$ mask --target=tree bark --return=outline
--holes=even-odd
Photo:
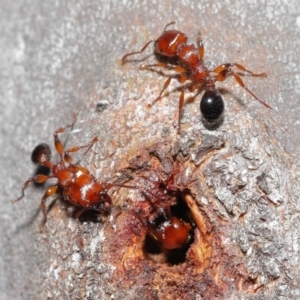
[[[299,149],[298,135],[281,124],[291,125],[297,120],[297,111],[291,113],[283,100],[290,96],[289,106],[296,107],[297,89],[288,82],[297,82],[299,58],[292,50],[297,48],[296,31],[287,26],[286,15],[294,22],[294,3],[277,7],[275,2],[263,7],[258,5],[216,4],[207,0],[197,4],[190,0],[187,6],[173,1],[165,1],[159,5],[114,1],[53,3],[32,3],[20,1],[14,4],[6,2],[1,13],[3,33],[0,38],[4,70],[1,76],[2,106],[2,168],[10,174],[1,174],[3,202],[1,249],[1,276],[0,284],[2,299],[254,299],[297,299],[299,292],[299,213],[299,170],[295,162]],[[199,111],[200,95],[186,94],[180,135],[177,134],[179,92],[175,90],[180,84],[173,79],[168,94],[149,108],[163,87],[165,79],[161,74],[138,69],[141,64],[153,61],[152,45],[142,54],[136,56],[137,61],[121,65],[121,57],[128,52],[140,49],[147,41],[160,35],[165,25],[174,20],[174,28],[187,33],[190,43],[195,43],[200,29],[205,47],[205,60],[213,66],[228,62],[237,62],[256,72],[268,72],[269,79],[242,77],[248,88],[274,108],[270,113],[231,79],[219,85],[226,105],[223,123],[213,131],[205,127]],[[74,161],[78,160],[101,182],[116,182],[126,185],[136,185],[136,189],[116,187],[108,191],[114,203],[108,216],[87,212],[79,221],[74,218],[76,209],[59,197],[54,201],[49,200],[48,219],[45,227],[41,229],[42,215],[37,208],[45,187],[27,188],[25,198],[12,207],[10,201],[19,196],[21,184],[35,172],[29,162],[31,148],[42,141],[53,145],[54,130],[70,123],[74,112],[78,113],[77,123],[71,133],[60,135],[67,148],[86,144],[96,136],[99,142],[87,153],[81,152],[74,154]],[[180,261],[168,259],[170,252],[164,250],[156,254],[147,249],[149,230],[144,221],[147,212],[139,214],[142,204],[161,194],[161,185],[168,201],[183,203],[193,236]],[[163,199],[158,199],[155,205],[164,207]]]

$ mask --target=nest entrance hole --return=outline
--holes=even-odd
[[[194,233],[196,225],[193,219],[192,214],[187,204],[184,199],[184,193],[180,191],[176,191],[175,195],[176,199],[176,204],[170,207],[172,217],[175,217],[182,221],[190,227],[189,233],[189,237],[187,243],[183,246],[179,248],[170,250],[163,249],[162,245],[150,234],[146,234],[144,245],[144,253],[146,257],[156,262],[162,262],[166,263],[170,265],[177,265],[185,262],[187,252],[194,241]],[[165,221],[165,217],[160,215],[154,220],[155,226],[160,227],[161,223]]]

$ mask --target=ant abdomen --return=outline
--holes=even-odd
[[[216,121],[220,119],[223,113],[224,109],[224,102],[222,97],[218,91],[214,90],[206,90],[202,97],[200,104],[200,110],[202,114],[204,119],[208,122],[212,122]]]
[[[44,143],[40,143],[42,144],[39,144],[34,148],[32,152],[31,157],[32,162],[36,164],[40,164],[44,161],[50,161],[51,157],[51,150],[48,144]]]

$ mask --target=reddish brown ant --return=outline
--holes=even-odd
[[[151,216],[146,217],[144,212],[135,209],[134,211],[137,216],[146,228],[146,232],[149,237],[156,242],[159,247],[164,251],[176,250],[184,248],[192,239],[192,226],[187,222],[181,218],[174,216],[171,211],[171,205],[165,209],[160,209],[155,213],[155,217],[150,215]],[[141,202],[140,205],[144,205]]]
[[[145,181],[142,183],[144,188],[140,189],[146,200],[136,202],[133,210],[146,228],[147,236],[151,238],[163,251],[167,253],[174,250],[179,250],[186,247],[192,240],[192,227],[189,218],[185,215],[187,208],[182,204],[184,208],[183,210],[181,205],[180,211],[175,211],[175,206],[178,210],[178,201],[184,202],[178,199],[180,193],[174,183],[174,176],[178,169],[176,166],[168,176],[166,180],[163,180],[157,172],[150,172],[147,177],[142,177]]]
[[[75,120],[71,125],[57,129],[54,134],[54,144],[57,152],[60,158],[59,162],[55,164],[50,161],[51,155],[50,147],[44,143],[40,144],[33,150],[31,158],[34,163],[44,166],[50,169],[52,174],[48,175],[38,174],[30,178],[23,184],[21,196],[13,201],[14,203],[20,200],[24,197],[24,192],[31,182],[36,183],[44,183],[50,178],[57,178],[57,184],[49,187],[42,198],[41,203],[41,207],[44,217],[44,224],[47,219],[45,201],[46,203],[47,198],[62,190],[62,194],[64,199],[72,204],[81,208],[74,217],[79,218],[82,213],[87,210],[95,210],[106,214],[110,209],[112,202],[111,198],[107,192],[110,188],[117,186],[123,187],[134,188],[135,187],[109,183],[99,183],[96,179],[87,169],[77,164],[73,164],[70,154],[78,151],[83,148],[87,148],[87,152],[97,141],[97,136],[87,145],[77,147],[73,147],[65,151],[63,145],[58,136],[59,133],[63,133],[66,129],[66,128],[73,127]]]
[[[266,77],[267,73],[254,73],[238,63],[226,63],[218,66],[211,70],[206,67],[203,60],[204,54],[204,46],[200,34],[197,41],[198,47],[196,48],[194,44],[187,44],[188,39],[185,33],[175,30],[167,30],[167,28],[176,22],[171,22],[165,26],[164,31],[157,40],[149,40],[139,51],[131,52],[123,56],[122,61],[123,65],[129,56],[141,53],[147,48],[150,43],[154,42],[154,54],[160,57],[171,61],[151,64],[141,66],[141,69],[153,70],[152,67],[157,67],[175,71],[176,74],[167,75],[168,77],[159,95],[152,104],[159,100],[169,85],[172,78],[176,78],[181,84],[188,80],[191,81],[180,87],[181,93],[179,99],[179,110],[178,131],[180,131],[180,121],[184,100],[184,93],[186,89],[192,92],[197,91],[198,93],[205,90],[200,103],[200,110],[205,120],[209,122],[216,123],[222,115],[224,108],[224,104],[221,94],[216,90],[215,83],[218,81],[224,81],[228,75],[232,75],[235,79],[237,83],[267,108],[271,108],[268,104],[261,100],[252,92],[247,88],[241,78],[232,68],[235,67],[239,70],[251,76],[258,77]]]
[[[171,250],[178,249],[182,248],[188,244],[191,239],[191,230],[192,226],[183,220],[171,215],[162,217],[165,218],[161,222],[157,222],[162,216],[160,216],[153,222],[147,224],[147,234],[157,242],[162,249],[167,250]]]

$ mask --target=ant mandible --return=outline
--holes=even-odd
[[[98,140],[96,136],[88,145],[73,147],[65,151],[63,145],[58,136],[59,133],[63,133],[66,129],[70,127],[72,128],[75,122],[75,117],[73,123],[65,127],[57,129],[54,134],[54,143],[56,150],[60,157],[59,161],[56,165],[50,161],[51,157],[51,151],[49,145],[42,143],[35,147],[32,153],[31,160],[35,163],[45,167],[49,168],[52,174],[48,176],[42,174],[38,174],[28,179],[22,186],[22,196],[12,201],[14,203],[20,200],[24,197],[24,192],[30,183],[44,183],[50,178],[57,178],[57,184],[49,187],[44,194],[41,201],[41,207],[44,217],[44,224],[47,220],[46,209],[46,199],[61,190],[64,199],[74,205],[82,208],[76,213],[75,217],[79,218],[82,213],[87,210],[95,210],[106,214],[110,209],[112,202],[111,198],[106,191],[115,186],[134,188],[134,187],[109,183],[99,183],[96,179],[87,169],[77,164],[72,163],[72,159],[70,154],[87,147],[87,152]]]
[[[170,61],[168,62],[161,62],[153,64],[142,65],[141,69],[153,70],[152,67],[157,67],[175,71],[177,73],[169,75],[159,95],[151,105],[160,99],[163,93],[168,87],[172,78],[176,78],[181,84],[188,80],[191,81],[180,87],[181,93],[179,99],[179,108],[178,131],[180,133],[180,122],[184,100],[184,93],[186,89],[192,92],[196,91],[199,93],[203,90],[205,90],[200,103],[200,109],[203,116],[207,122],[216,123],[222,115],[224,108],[224,104],[221,94],[216,90],[215,83],[218,81],[224,81],[228,75],[232,75],[238,84],[253,96],[257,100],[267,108],[272,107],[260,99],[246,87],[242,79],[232,68],[235,67],[239,70],[244,72],[253,77],[266,77],[267,73],[255,73],[247,69],[243,65],[236,63],[228,63],[222,64],[211,70],[206,67],[203,60],[204,54],[204,48],[200,33],[197,42],[197,49],[194,44],[187,44],[187,35],[177,30],[167,30],[167,28],[176,22],[171,22],[165,26],[164,31],[157,40],[149,40],[139,51],[131,52],[123,56],[122,61],[123,65],[129,56],[141,53],[147,48],[150,43],[154,42],[154,54]]]

